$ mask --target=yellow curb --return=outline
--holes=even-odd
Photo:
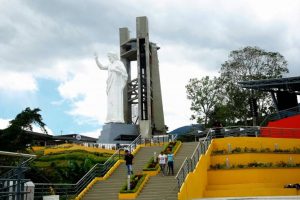
[[[88,192],[88,191],[96,182],[106,180],[116,169],[120,164],[124,162],[124,160],[118,160],[110,170],[106,173],[104,177],[97,177],[92,180],[87,186],[75,199],[75,200],[79,200],[82,199],[86,192]]]
[[[174,157],[180,148],[182,144],[182,143],[183,142],[179,141],[178,140],[179,144],[173,154],[174,154]]]

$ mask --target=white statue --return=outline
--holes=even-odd
[[[108,53],[107,55],[110,62],[109,66],[104,66],[99,62],[97,54],[95,54],[95,58],[97,66],[102,70],[108,70],[108,74],[106,91],[107,95],[107,113],[106,122],[109,123],[111,122],[116,123],[124,123],[124,117],[123,90],[127,83],[128,74],[124,65],[118,58],[117,54],[113,53]]]

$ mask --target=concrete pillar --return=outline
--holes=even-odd
[[[164,117],[161,88],[160,81],[159,64],[157,51],[159,48],[156,44],[152,43],[151,44],[151,72],[152,78],[151,76],[152,84],[153,97],[152,114],[153,122],[155,129],[153,132],[161,133],[165,133],[165,126]]]
[[[129,59],[127,57],[121,56],[127,51],[123,47],[124,44],[129,41],[130,37],[130,35],[129,31],[127,27],[123,28],[121,28],[119,29],[120,47],[120,56],[121,60],[124,64],[126,68],[128,75],[127,85],[124,89],[123,93],[124,111],[124,117],[125,123],[129,123],[128,124],[132,123],[131,110],[131,106],[128,102],[128,84],[131,80],[131,67]]]
[[[148,26],[148,22],[147,17],[137,17],[136,21],[137,37],[137,56],[138,74],[139,96],[139,118],[140,132],[143,138],[147,138],[151,137],[152,133],[152,118],[151,114],[152,110],[151,105],[152,105],[151,100],[152,102],[151,81],[150,58],[149,39]]]

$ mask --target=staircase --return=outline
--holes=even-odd
[[[202,155],[194,171],[189,174],[182,185],[178,197],[180,200],[206,198],[238,198],[262,196],[271,196],[276,198],[276,196],[288,196],[284,199],[289,199],[289,196],[295,196],[300,194],[295,188],[285,188],[284,186],[288,184],[294,184],[300,182],[300,147],[300,139],[267,138],[261,137],[228,137],[213,140],[205,154]],[[270,197],[266,199],[274,199]]]
[[[177,181],[174,176],[162,176],[162,174],[158,174],[157,176],[150,177],[149,181],[147,183],[141,192],[137,199],[140,200],[176,200],[178,199],[177,195],[178,191]],[[185,158],[187,157],[191,157],[198,143],[196,142],[192,142],[188,143],[182,143],[182,145],[176,155],[174,161],[174,173],[176,174]]]
[[[85,200],[117,200],[118,198],[118,194],[122,186],[126,183],[127,177],[127,169],[125,165],[125,163],[122,163],[112,174],[107,180],[97,182],[86,194],[83,198]],[[143,168],[148,161],[151,156],[153,156],[154,152],[160,152],[162,148],[162,146],[155,146],[153,147],[145,147],[140,149],[135,156],[134,160],[133,161],[133,170],[135,174],[141,172]]]
[[[207,170],[207,185],[204,193],[204,197],[235,197],[258,196],[286,196],[297,195],[296,189],[287,189],[283,186],[290,183],[300,183],[300,167],[266,167],[262,168],[258,167],[246,168],[224,169],[212,170]],[[210,157],[210,165],[223,164],[227,161],[229,165],[242,165],[247,166],[248,163],[273,163],[273,165],[282,162],[292,165],[293,164],[300,163],[300,153],[278,153],[274,152],[274,148],[288,149],[292,150],[292,149],[300,147],[300,140],[286,139],[258,138],[229,138],[221,140],[216,140],[214,143],[214,147],[223,146],[223,150],[230,143],[235,146],[251,148],[259,150],[268,147],[271,151],[266,153],[262,152],[241,152],[236,154],[212,155]]]

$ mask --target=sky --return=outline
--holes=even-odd
[[[54,0],[48,1],[26,0],[0,0],[0,129],[7,127],[9,121],[27,107],[39,107],[45,123],[50,134],[58,135],[63,134],[81,134],[94,137],[98,137],[104,123],[106,114],[106,96],[105,92],[107,72],[98,69],[94,60],[94,54],[98,53],[100,62],[108,65],[107,52],[119,52],[119,28],[128,27],[131,32],[131,36],[135,38],[135,30],[136,16],[148,16],[150,40],[162,48],[158,51],[164,112],[166,125],[172,130],[178,127],[191,124],[190,101],[187,100],[185,86],[191,78],[200,78],[204,76],[217,76],[221,66],[228,58],[230,51],[240,49],[246,46],[257,46],[268,51],[280,52],[287,59],[290,72],[284,76],[300,76],[300,1],[288,0],[236,0],[143,0],[112,0],[108,1],[90,0]]]

